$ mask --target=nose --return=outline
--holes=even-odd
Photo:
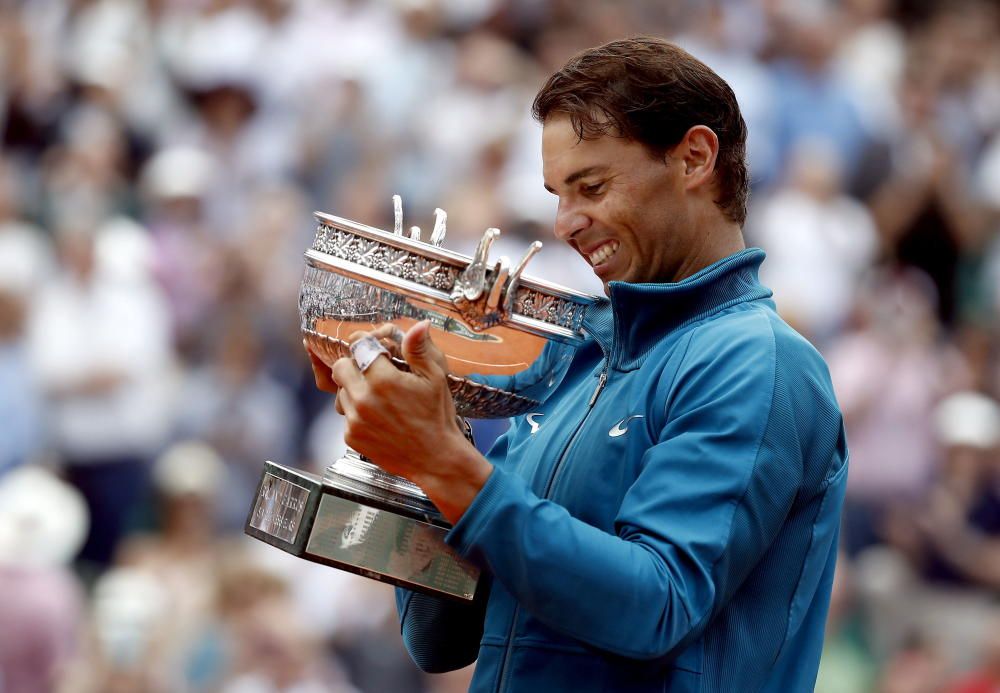
[[[592,223],[590,217],[579,206],[566,203],[560,200],[554,227],[554,235],[562,241],[567,242],[577,233],[586,228]]]

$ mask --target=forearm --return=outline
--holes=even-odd
[[[598,648],[622,656],[645,659],[662,656],[693,635],[715,596],[707,573],[690,573],[671,557],[662,554],[641,542],[610,534],[574,518],[561,506],[533,495],[519,479],[496,470],[477,500],[473,516],[455,526],[448,543],[487,561],[491,572],[532,614],[557,631]]]
[[[447,436],[442,442],[437,463],[428,465],[425,471],[415,475],[412,479],[427,495],[448,521],[456,524],[485,484],[494,469],[492,465],[465,437]]]

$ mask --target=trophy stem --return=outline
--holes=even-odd
[[[379,500],[402,511],[438,525],[448,525],[448,523],[422,490],[417,485],[402,477],[390,474],[354,450],[348,447],[345,455],[328,466],[323,475],[324,483],[339,489],[362,494],[370,498]]]

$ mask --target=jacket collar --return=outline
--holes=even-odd
[[[758,248],[748,248],[725,258],[676,283],[630,283],[614,281],[609,284],[611,299],[603,298],[588,309],[582,325],[602,348],[611,368],[618,370],[632,370],[639,367],[648,353],[668,335],[684,326],[739,303],[769,298],[773,292],[758,281],[758,270],[765,257],[764,251]]]

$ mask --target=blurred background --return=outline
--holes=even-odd
[[[550,237],[556,201],[541,188],[540,128],[529,119],[529,104],[544,79],[580,49],[637,32],[669,37],[699,56],[732,84],[748,121],[753,194],[746,236],[769,253],[762,272],[783,313],[828,359],[847,422],[852,459],[839,565],[818,689],[825,693],[975,693],[1000,690],[1000,121],[1000,12],[995,2],[915,0],[738,0],[658,2],[583,0],[2,0],[0,14],[0,692],[434,692],[466,689],[470,671],[431,677],[416,672],[401,648],[389,587],[299,560],[240,534],[264,459],[320,470],[344,449],[331,399],[315,390],[298,336],[297,292],[315,209],[389,228],[392,193],[403,195],[406,223],[429,227],[437,205],[449,211],[449,247],[467,252],[486,226],[501,227],[503,252],[518,258],[531,239],[547,241],[528,273],[599,292],[588,266]],[[503,424],[477,422],[481,444],[487,445]]]

